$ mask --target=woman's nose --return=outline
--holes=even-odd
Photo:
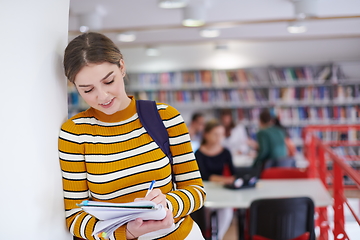
[[[99,89],[98,95],[98,99],[101,100],[107,100],[108,94],[106,90],[104,89]]]

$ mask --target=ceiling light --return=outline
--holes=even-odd
[[[287,29],[289,33],[295,33],[293,34],[299,33],[303,33],[307,31],[307,27],[306,26],[303,22],[299,21],[292,21],[294,22],[289,22],[289,24],[287,28]]]
[[[200,30],[200,36],[204,37],[205,38],[214,38],[219,36],[220,34],[220,30],[216,29],[204,29]]]
[[[182,8],[186,6],[188,1],[189,0],[159,0],[158,2],[158,6],[161,8],[165,8],[169,9],[174,8]]]
[[[89,27],[84,25],[82,27],[81,25],[79,29],[80,31],[80,32],[84,33],[88,31],[89,31]]]
[[[117,37],[118,41],[125,42],[131,42],[135,41],[136,37],[135,33],[133,32],[123,32],[125,33],[121,33],[117,35]]]
[[[294,5],[295,17],[298,19],[302,19],[310,17],[313,17],[317,15],[317,7],[318,1],[316,0],[292,0]]]
[[[160,54],[159,50],[157,48],[153,47],[148,47],[146,50],[146,55],[149,56],[159,56]]]
[[[194,5],[192,6],[188,6],[183,9],[183,13],[184,15],[182,24],[185,26],[190,27],[197,27],[201,26],[205,24],[205,20],[206,10],[205,6],[199,5]]]

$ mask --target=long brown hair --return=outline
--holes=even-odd
[[[225,136],[228,137],[231,135],[231,131],[235,126],[235,121],[234,121],[231,109],[224,109],[220,112],[220,116],[221,120],[224,116],[229,116],[230,118],[230,124],[225,126],[224,124],[225,130]]]
[[[211,120],[207,122],[206,122],[203,133],[202,142],[201,140],[201,145],[205,145],[207,143],[205,138],[205,134],[209,133],[211,131],[215,128],[219,126],[223,126],[222,125],[219,121],[215,120]]]
[[[65,74],[69,81],[73,83],[78,72],[85,66],[90,63],[99,63],[108,62],[116,65],[120,68],[120,61],[123,57],[120,51],[111,39],[102,34],[93,32],[89,32],[80,35],[73,39],[68,45],[65,50],[64,59],[63,63],[64,67]]]

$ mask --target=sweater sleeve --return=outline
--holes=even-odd
[[[176,189],[168,193],[167,194],[167,203],[175,218],[181,218],[197,210],[203,206],[205,198],[205,192],[199,170],[191,145],[190,138],[187,127],[180,113],[174,108],[165,104],[158,104],[159,113],[169,134],[170,149],[173,157],[173,163],[172,170],[175,177],[176,184]]]
[[[92,235],[93,230],[98,220],[80,209],[76,204],[90,199],[88,186],[87,183],[87,175],[84,154],[84,150],[83,143],[81,139],[81,132],[71,119],[63,124],[59,134],[58,144],[60,164],[62,172],[63,191],[65,208],[66,224],[71,234],[77,237],[87,239],[94,240],[104,239]],[[126,239],[125,226],[123,226],[116,230],[112,239]]]

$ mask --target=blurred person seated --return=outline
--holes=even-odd
[[[260,131],[256,134],[258,144],[257,155],[254,161],[253,166],[255,168],[264,169],[272,167],[295,167],[295,162],[294,158],[288,156],[287,148],[285,142],[285,133],[280,127],[274,126],[270,112],[268,109],[264,109],[259,116],[259,123]]]
[[[205,123],[205,118],[203,113],[199,112],[195,112],[192,116],[191,121],[188,128],[191,141],[191,143],[194,153],[200,146]]]
[[[223,147],[222,142],[225,136],[225,129],[217,120],[213,120],[206,123],[200,148],[195,153],[201,175],[203,180],[215,182],[219,183],[223,185],[232,183],[235,179],[234,175],[235,171],[232,161],[231,154],[229,150]],[[207,223],[207,230],[210,226],[210,222],[208,221],[212,212],[216,212],[218,220],[218,239],[221,240],[224,236],[230,225],[233,217],[233,208],[220,208],[222,209],[205,208]],[[223,172],[230,171],[231,176],[224,176]]]
[[[231,109],[223,109],[220,114],[220,120],[222,124],[225,128],[225,138],[223,142],[223,146],[230,150],[232,155],[233,161],[236,166],[244,166],[248,165],[252,163],[256,153],[252,148],[258,144],[255,141],[249,138],[245,126],[241,122],[241,121],[237,124],[235,124],[232,113]]]

